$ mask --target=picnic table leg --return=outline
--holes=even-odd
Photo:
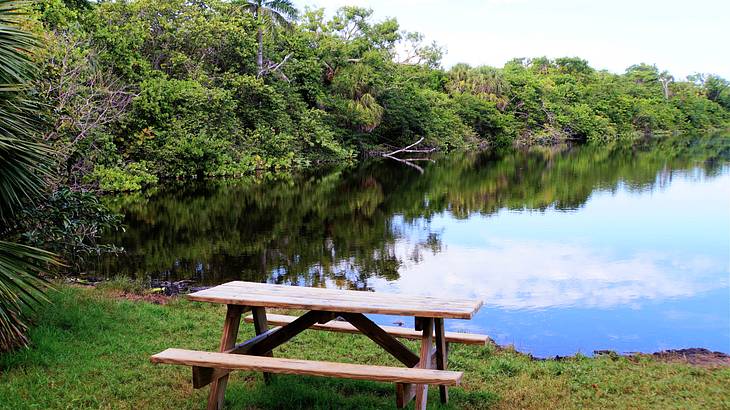
[[[433,338],[433,318],[420,318],[420,326],[422,329],[422,340],[420,352],[420,360],[418,367],[426,369],[431,368],[431,362]],[[425,410],[427,402],[428,385],[422,384],[416,386],[415,410]]]
[[[447,362],[448,352],[447,343],[445,339],[444,320],[443,318],[437,318],[434,320],[435,328],[436,358],[436,366],[438,370],[447,370]],[[441,385],[439,389],[441,403],[447,404],[448,400],[448,387]]]
[[[256,335],[264,334],[268,329],[268,324],[266,315],[266,311],[264,307],[252,307],[252,311],[254,323],[255,331]],[[263,375],[265,384],[270,384],[271,380],[271,374],[264,372]],[[269,352],[264,356],[273,357],[273,352]]]
[[[220,343],[219,349],[220,353],[232,348],[235,344],[238,333],[241,317],[244,310],[242,306],[228,304],[227,311]],[[224,397],[229,375],[227,374],[212,382],[208,401],[207,410],[219,410],[223,408],[224,401]]]

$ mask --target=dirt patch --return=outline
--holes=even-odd
[[[674,363],[685,363],[703,367],[721,367],[730,366],[730,355],[720,352],[714,352],[707,349],[699,348],[689,348],[687,349],[667,350],[654,353],[650,355],[659,360]]]

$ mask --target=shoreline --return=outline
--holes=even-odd
[[[701,347],[688,347],[648,352],[635,351],[627,352],[619,352],[612,350],[594,350],[590,356],[579,353],[568,355],[559,355],[542,357],[533,355],[527,352],[522,352],[509,345],[499,345],[490,338],[491,344],[498,350],[515,352],[536,361],[554,360],[558,361],[573,358],[578,356],[595,357],[600,356],[629,358],[650,357],[668,363],[680,363],[709,368],[722,367],[730,367],[730,353],[715,351]],[[195,287],[192,280],[183,280],[175,282],[157,281],[155,285],[142,292],[126,289],[114,288],[119,285],[107,286],[108,294],[117,299],[135,302],[143,302],[161,305],[167,304],[188,293],[208,288],[208,286]],[[65,284],[70,286],[95,287],[110,280],[96,280],[83,283],[73,278],[67,278]]]
[[[28,348],[0,355],[0,395],[3,399],[2,408],[36,408],[59,409],[69,407],[94,408],[197,409],[205,403],[208,389],[191,389],[189,369],[172,366],[156,366],[149,362],[149,356],[170,347],[187,348],[214,351],[218,345],[224,307],[216,305],[190,302],[178,297],[159,298],[159,304],[110,296],[111,289],[59,284],[49,295],[52,304],[42,306],[29,333],[31,343]],[[538,360],[508,349],[498,349],[491,345],[480,346],[455,344],[450,354],[449,368],[465,372],[462,386],[450,390],[452,409],[543,409],[666,408],[669,402],[683,408],[726,408],[730,382],[730,366],[706,367],[660,360],[650,355],[585,357],[580,355],[560,359]],[[256,372],[234,372],[227,391],[226,404],[228,408],[280,409],[285,408],[341,408],[374,409],[391,408],[395,393],[393,384],[281,375],[268,386]],[[380,352],[371,341],[358,335],[323,332],[303,332],[287,346],[274,352],[277,357],[311,360],[332,360],[393,366],[396,360]],[[242,326],[242,338],[254,336],[253,325]],[[416,342],[405,340],[407,347],[416,348]],[[438,401],[438,391],[428,397]]]

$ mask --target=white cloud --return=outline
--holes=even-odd
[[[447,251],[435,255],[427,253],[419,263],[410,263],[400,269],[401,278],[394,284],[378,278],[369,283],[378,291],[401,292],[455,298],[480,298],[486,305],[506,309],[539,309],[576,306],[605,308],[630,305],[649,300],[690,297],[701,292],[728,286],[728,267],[707,257],[698,256],[687,259],[680,255],[656,253],[638,253],[627,258],[619,259],[610,253],[576,244],[534,241],[489,240],[486,247],[472,248],[451,245]],[[413,245],[401,240],[396,247],[401,259],[407,261]],[[725,279],[716,279],[718,272],[725,273]]]

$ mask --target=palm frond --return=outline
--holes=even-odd
[[[276,12],[282,19],[295,20],[298,18],[298,11],[290,0],[270,0],[265,3],[265,7]]]
[[[275,11],[271,9],[261,9],[259,12],[264,22],[267,26],[267,29],[270,31],[278,26],[287,29],[291,28],[291,23],[282,15]]]
[[[37,104],[28,97],[27,88],[35,73],[30,53],[36,44],[34,37],[19,27],[32,3],[24,1],[0,0],[0,235],[4,235],[11,224],[13,215],[25,204],[40,194],[43,188],[43,178],[47,171],[49,149],[37,141],[39,111]],[[11,242],[0,240],[0,352],[27,343],[26,335],[28,315],[38,303],[46,301],[44,292],[48,284],[40,276],[50,265],[58,263],[54,255],[39,249]]]
[[[34,310],[35,306],[39,303],[47,301],[44,292],[50,284],[39,276],[43,272],[51,265],[58,265],[57,260],[53,254],[36,248],[0,240],[0,351],[6,351],[16,346],[26,344],[27,340],[25,335],[27,328],[28,314]]]

